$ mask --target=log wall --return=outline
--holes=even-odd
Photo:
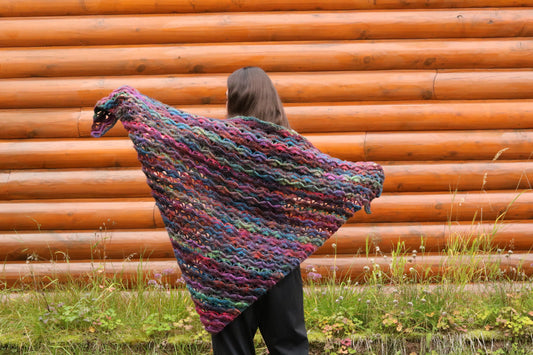
[[[306,263],[328,274],[336,252],[337,277],[360,278],[371,257],[387,272],[392,251],[418,252],[418,257],[406,263],[405,270],[429,268],[436,275],[457,261],[443,256],[442,250],[462,238],[474,243],[477,236],[490,236],[492,249],[512,250],[514,254],[482,256],[484,262],[500,263],[504,271],[519,268],[529,275],[533,274],[533,192],[533,0],[324,0],[260,0],[130,0],[126,1],[74,0],[8,0],[0,2],[0,241],[1,285],[35,284],[35,280],[82,278],[95,271],[134,280],[141,265],[147,276],[171,268],[170,282],[180,277],[163,224],[124,128],[117,126],[102,140],[89,138],[93,104],[120,85],[129,84],[148,95],[194,113],[223,118],[226,77],[241,66],[256,65],[268,71],[280,93],[292,127],[303,134],[324,152],[346,160],[375,160],[384,166],[386,177],[383,196],[373,204],[373,215],[357,214]]]

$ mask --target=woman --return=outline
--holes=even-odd
[[[270,354],[308,354],[308,341],[304,318],[302,281],[299,266],[254,303],[219,333],[212,335],[213,350],[215,355],[255,354],[253,339],[258,327],[262,335]],[[238,116],[252,116],[290,129],[290,127],[279,96],[269,77],[262,69],[255,67],[245,67],[236,71],[229,76],[227,82],[227,118]]]

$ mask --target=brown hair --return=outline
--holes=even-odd
[[[289,128],[290,128],[284,109],[278,94],[271,80],[268,76],[261,68],[255,67],[244,67],[232,73],[227,80],[227,117],[242,116],[251,116]]]

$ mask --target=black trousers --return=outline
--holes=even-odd
[[[271,355],[308,355],[309,347],[304,317],[302,280],[299,266],[242,313],[219,333],[212,335],[212,342],[214,355],[251,355],[255,354],[253,339],[258,327]]]

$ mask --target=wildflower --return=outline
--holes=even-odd
[[[156,280],[152,279],[150,279],[147,283],[148,285],[153,286],[157,285],[158,284]]]
[[[374,264],[375,262],[374,258],[371,258],[370,261],[371,264]]]
[[[307,272],[313,271],[314,272],[316,271],[315,266],[311,264],[307,265],[305,269],[306,269]]]
[[[380,252],[380,247],[378,246],[375,247],[376,252]]]
[[[394,305],[396,305],[400,302],[396,299],[393,300]]]
[[[307,276],[309,276],[307,277],[314,281],[320,280],[322,277],[323,276],[319,273],[313,272],[309,272]]]
[[[426,300],[427,299],[423,298],[419,300],[423,303],[427,302],[426,301]]]
[[[412,251],[413,252],[411,253],[416,255],[417,254],[417,250],[416,249]]]
[[[61,302],[56,305],[59,309],[60,308],[64,306],[64,304],[65,303]]]
[[[447,312],[444,311],[440,314],[444,317],[446,317],[447,316]]]
[[[425,250],[425,246],[423,245],[422,245],[418,248],[423,252]]]
[[[400,316],[404,316],[405,314],[402,310],[400,313]]]
[[[343,339],[341,342],[342,345],[347,347],[351,346],[352,342],[350,338],[345,338],[347,339]]]
[[[168,275],[172,274],[174,270],[171,268],[167,269],[162,270],[162,275]]]
[[[497,253],[502,253],[502,249],[498,248],[497,251]]]
[[[370,270],[369,266],[366,266],[366,264],[363,268],[364,271],[367,272]]]
[[[368,304],[372,303],[371,302],[371,301],[367,299],[366,302]]]
[[[185,281],[183,277],[181,277],[176,280],[176,284],[182,285],[180,284],[185,284]]]
[[[412,307],[413,305],[413,303],[411,302],[407,302],[407,305]]]
[[[412,274],[413,273],[415,272],[415,269],[412,267],[410,267],[409,270]]]
[[[338,244],[334,243],[330,246],[332,246],[332,248],[336,249],[337,245]]]
[[[330,267],[330,271],[338,271],[339,267],[338,269],[338,266],[335,265]]]
[[[155,273],[154,275],[154,279],[160,279],[162,277],[161,273]]]

